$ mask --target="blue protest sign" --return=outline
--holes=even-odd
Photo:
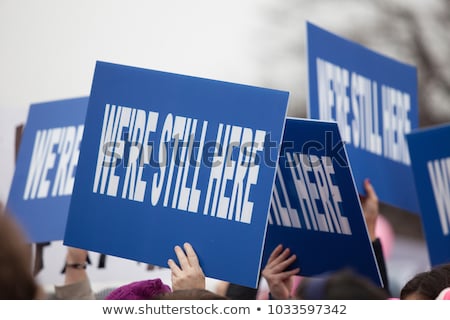
[[[14,174],[7,202],[7,209],[17,218],[31,242],[44,242],[63,239],[76,170],[88,101],[86,97],[31,104],[22,137]]]
[[[91,92],[79,162],[64,243],[111,255],[167,267],[168,258],[176,259],[173,247],[190,241],[198,255],[203,269],[207,276],[249,286],[256,286],[258,278],[272,188],[287,107],[288,93],[280,91],[131,67],[97,61]]]
[[[414,182],[410,164],[410,158],[405,135],[418,127],[417,78],[416,68],[386,57],[348,40],[344,39],[308,23],[307,28],[308,69],[309,81],[309,118],[338,122],[339,128],[346,147],[358,190],[363,193],[363,180],[369,177],[381,201],[414,213],[419,213],[417,198],[409,196],[414,193]]]
[[[450,262],[450,153],[450,148],[446,147],[446,142],[450,141],[450,125],[443,125],[439,126],[417,130],[407,135],[412,167],[414,175],[416,189],[421,209],[421,217],[427,244],[431,264],[436,265]],[[416,194],[411,194],[412,198]]]
[[[265,265],[271,253],[278,244],[282,244],[298,257],[292,268],[300,267],[300,275],[311,276],[348,267],[378,284],[382,284],[372,246],[368,234],[357,191],[353,179],[346,152],[336,123],[301,119],[288,118],[286,124],[269,216],[269,221],[263,259]]]

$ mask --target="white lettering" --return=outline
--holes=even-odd
[[[307,155],[299,153],[292,154],[287,151],[286,156],[289,166],[296,192],[295,197],[298,197],[303,220],[307,230],[311,230],[349,235],[352,234],[348,218],[342,215],[342,200],[340,191],[338,186],[334,184],[332,176],[335,172],[331,158],[324,156],[320,157],[313,155]],[[275,186],[271,206],[271,211],[269,217],[271,222],[281,226],[300,228],[301,224],[300,217],[295,209],[291,205],[294,195],[289,195],[281,171],[277,170],[277,182]],[[285,200],[282,205],[278,185],[281,187],[281,194]],[[271,217],[273,215],[275,219]]]
[[[409,152],[405,137],[405,134],[411,132],[411,124],[407,114],[410,110],[410,96],[406,93],[400,91],[396,89],[383,85],[381,90],[382,94],[383,122],[383,135],[384,155],[389,158],[395,161],[401,162],[407,165],[410,165],[410,159]]]
[[[349,87],[349,72],[345,69],[321,59],[317,57],[316,61],[317,75],[317,83],[319,103],[319,116],[321,120],[332,121],[337,121],[342,138],[349,143],[351,142],[351,131],[348,119],[350,108],[350,104],[349,97],[347,92]],[[335,108],[335,112],[333,114],[333,108]]]
[[[74,182],[74,171],[78,161],[79,149],[79,145],[82,137],[84,125],[77,126],[79,127],[70,126],[37,131],[36,135],[23,198],[25,200],[37,198],[47,198],[49,194],[53,197],[60,196],[71,195]]]
[[[445,236],[449,234],[450,214],[450,190],[449,186],[450,178],[450,158],[445,158],[440,160],[429,161],[427,164],[429,174],[435,199],[436,205],[438,210],[439,218],[442,229],[442,231]]]

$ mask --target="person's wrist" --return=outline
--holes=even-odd
[[[85,262],[81,263],[77,262],[67,262],[65,265],[66,270],[68,268],[73,269],[82,270],[87,268],[87,263]]]

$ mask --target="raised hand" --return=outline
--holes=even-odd
[[[189,243],[184,243],[184,251],[179,245],[174,248],[179,264],[178,266],[174,260],[170,259],[168,260],[168,264],[171,270],[172,289],[173,291],[187,289],[205,289],[205,276],[201,267],[200,266],[198,258],[193,248]]]

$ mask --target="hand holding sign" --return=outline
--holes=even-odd
[[[287,118],[283,142],[291,142],[289,148],[284,148],[280,157],[270,210],[268,217],[268,225],[264,251],[263,264],[268,264],[269,256],[280,243],[299,258],[291,263],[290,269],[300,267],[302,276],[312,276],[349,267],[361,274],[368,277],[381,286],[381,279],[367,232],[362,209],[359,201],[345,147],[341,139],[337,124],[333,122],[316,121],[294,118]]]
[[[366,192],[366,196],[360,195],[360,199],[368,231],[370,238],[372,242],[377,238],[375,232],[376,222],[379,215],[379,204],[377,195],[369,179],[364,179],[364,188]]]
[[[82,141],[76,176],[63,244],[159,266],[165,266],[169,258],[177,260],[172,250],[178,244],[186,242],[193,244],[202,261],[202,270],[206,276],[256,288],[260,272],[261,258],[274,177],[284,126],[288,99],[288,92],[114,64],[97,61],[85,121],[84,135],[91,137]],[[229,267],[229,260],[240,261],[239,269]],[[118,238],[117,233],[127,235]]]
[[[291,253],[289,247],[283,250],[283,246],[280,244],[275,248],[271,254],[265,267],[262,272],[262,275],[266,280],[268,284],[271,295],[276,299],[289,299],[291,290],[293,284],[292,277],[300,272],[300,268],[296,268],[291,270],[286,271],[289,266],[296,260],[296,255]]]
[[[201,267],[197,256],[193,248],[189,243],[184,243],[184,252],[181,247],[177,246],[174,249],[177,256],[179,263],[180,267],[171,259],[168,260],[168,264],[171,270],[172,289],[173,291],[187,289],[205,289],[205,276]]]

